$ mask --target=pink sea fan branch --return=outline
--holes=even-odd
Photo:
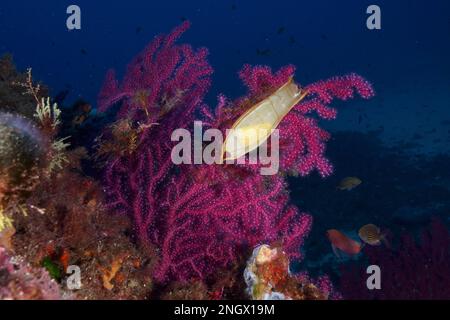
[[[128,65],[126,73],[120,85],[113,70],[108,71],[104,84],[98,96],[98,107],[101,112],[105,111],[112,105],[124,99],[119,115],[126,116],[144,109],[158,113],[165,103],[178,95],[182,97],[185,111],[192,112],[192,108],[202,101],[203,96],[209,88],[212,69],[206,59],[208,51],[204,48],[194,51],[190,45],[175,45],[176,40],[190,27],[189,22],[185,22],[166,36],[158,36]]]
[[[195,112],[202,110],[208,124],[224,130],[238,114],[229,111],[230,106],[246,106],[244,101],[254,101],[266,95],[284,83],[293,75],[294,66],[287,66],[274,73],[267,67],[245,65],[239,75],[248,88],[248,95],[233,102],[220,95],[218,108],[214,112],[205,106],[203,99],[209,86],[212,67],[207,63],[207,49],[193,50],[189,45],[177,45],[176,41],[189,25],[185,23],[167,36],[159,36],[129,65],[123,81],[119,84],[112,72],[108,73],[105,84],[99,96],[99,109],[106,110],[117,101],[121,103],[117,118],[127,117],[134,121],[157,121],[159,125],[142,129],[136,149],[130,154],[109,158],[105,172],[105,188],[109,207],[130,217],[134,223],[136,236],[142,246],[157,258],[153,276],[156,281],[204,279],[221,267],[226,267],[236,262],[239,256],[255,246],[264,243],[279,242],[290,257],[301,258],[300,248],[311,227],[312,217],[301,212],[290,204],[285,179],[280,175],[262,176],[250,166],[196,165],[174,165],[171,159],[172,142],[170,136],[175,128],[192,128]],[[332,167],[324,155],[328,133],[320,128],[313,112],[325,119],[333,119],[337,112],[328,106],[332,98],[349,99],[355,90],[365,97],[371,96],[371,86],[357,75],[342,77],[307,86],[311,94],[291,111],[280,124],[281,166],[284,171],[296,171],[305,176],[316,168],[323,177],[331,173]],[[162,114],[162,104],[174,106],[173,97],[177,106]],[[150,115],[146,120],[144,110]]]
[[[265,188],[262,188],[260,176],[249,177],[243,181],[234,181],[227,185],[223,185],[216,189],[205,183],[194,182],[189,179],[190,174],[185,173],[173,178],[168,185],[159,212],[165,212],[164,227],[157,228],[157,236],[152,239],[156,242],[160,241],[158,245],[162,257],[155,274],[156,279],[162,281],[168,277],[175,277],[186,280],[192,277],[201,277],[212,272],[219,266],[224,267],[236,260],[239,255],[238,249],[244,245],[249,248],[264,243],[269,243],[282,239],[284,248],[291,257],[300,257],[299,249],[305,235],[309,232],[312,220],[309,215],[299,213],[296,208],[288,206],[288,198],[285,192],[285,186],[283,181],[277,178]],[[212,170],[211,166],[203,170]]]
[[[309,85],[304,88],[308,93],[307,97],[298,104],[292,110],[282,121],[279,126],[280,134],[280,166],[282,170],[294,172],[304,176],[316,169],[321,176],[329,176],[333,170],[332,166],[325,156],[325,143],[329,138],[329,134],[318,126],[318,121],[313,116],[314,111],[319,118],[327,120],[336,119],[337,109],[328,106],[335,99],[346,100],[353,97],[356,91],[362,98],[368,99],[374,95],[373,89],[369,82],[360,76],[354,73],[340,77],[334,77],[324,81],[319,81]],[[248,89],[248,95],[256,100],[260,99],[269,91],[278,88],[294,75],[295,68],[291,66],[284,67],[274,73],[268,66],[253,66],[245,65],[239,74],[240,77]]]

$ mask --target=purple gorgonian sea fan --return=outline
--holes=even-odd
[[[99,97],[99,111],[105,111],[113,105],[118,104],[117,121],[125,120],[136,127],[136,140],[131,152],[120,153],[109,157],[106,164],[104,181],[109,207],[113,210],[127,215],[133,220],[136,236],[142,247],[157,258],[153,277],[158,282],[174,280],[204,279],[219,269],[235,263],[242,253],[250,252],[253,247],[262,243],[279,243],[290,258],[301,258],[300,248],[311,227],[312,217],[289,204],[289,198],[286,181],[282,175],[262,176],[245,166],[225,165],[174,165],[171,159],[171,151],[175,143],[170,140],[173,130],[180,128],[192,129],[196,111],[209,125],[214,123],[222,130],[229,117],[222,114],[235,115],[245,106],[244,98],[238,99],[230,112],[225,112],[220,100],[215,113],[202,102],[209,88],[212,69],[207,60],[207,49],[194,50],[190,45],[176,44],[176,40],[190,26],[187,21],[166,36],[158,36],[131,62],[121,83],[116,80],[114,71],[109,71]],[[322,129],[317,129],[316,121],[306,115],[310,112],[325,109],[334,97],[345,99],[352,96],[355,86],[351,78],[343,78],[336,81],[311,88],[311,92],[320,91],[324,96],[314,94],[308,105],[299,105],[299,114],[292,118],[299,120],[280,124],[284,126],[294,125],[301,120],[301,126],[289,129],[303,145],[292,158],[281,155],[281,170],[297,167],[303,175],[315,168],[325,176],[331,172],[331,166],[323,158],[324,147],[323,142],[327,136]],[[255,94],[278,85],[292,75],[293,68],[285,68],[273,75],[269,67],[255,67],[245,66],[240,76],[249,89],[249,97],[257,98]],[[288,136],[282,135],[280,143],[292,149]],[[315,129],[302,135],[301,130],[311,127]],[[367,84],[360,78],[356,78],[358,84]],[[315,149],[307,147],[312,143],[316,143]],[[302,167],[303,161],[308,161],[307,165]],[[321,162],[325,170],[320,169]]]

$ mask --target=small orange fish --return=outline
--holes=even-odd
[[[341,232],[335,229],[331,229],[327,231],[327,236],[331,243],[332,248],[334,253],[339,257],[339,253],[337,249],[351,256],[359,254],[362,248],[360,243],[350,238]]]
[[[336,188],[339,190],[344,190],[349,191],[355,188],[361,184],[363,182],[357,177],[347,177],[343,179],[342,179],[339,184]]]

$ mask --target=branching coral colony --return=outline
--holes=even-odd
[[[324,177],[332,173],[332,166],[324,155],[329,134],[319,127],[317,118],[334,119],[337,111],[329,106],[333,99],[347,100],[356,94],[369,99],[373,94],[370,84],[358,75],[352,74],[323,81],[304,87],[309,94],[292,109],[280,123],[280,175],[260,176],[255,165],[176,165],[170,160],[173,143],[170,138],[175,129],[184,128],[190,130],[196,117],[209,127],[225,131],[251,106],[265,98],[294,75],[294,66],[287,66],[276,72],[265,66],[244,66],[239,75],[248,89],[247,95],[233,101],[220,94],[217,108],[210,108],[202,102],[210,86],[212,69],[207,60],[207,50],[175,43],[190,25],[187,21],[167,36],[158,36],[131,62],[121,83],[116,80],[113,71],[108,72],[98,100],[99,111],[106,111],[115,105],[119,108],[114,122],[103,127],[103,132],[97,139],[94,161],[103,160],[103,185],[82,173],[80,162],[87,150],[81,149],[69,150],[68,139],[57,136],[62,121],[60,109],[33,83],[30,69],[25,76],[9,70],[11,64],[0,60],[0,78],[15,82],[15,86],[5,86],[5,93],[14,92],[14,99],[19,100],[18,89],[37,105],[36,111],[0,112],[0,130],[3,136],[11,138],[0,140],[0,182],[1,220],[0,245],[21,256],[31,264],[30,268],[45,268],[63,290],[67,278],[65,274],[68,265],[75,264],[83,271],[83,287],[70,297],[85,299],[119,298],[208,299],[283,297],[298,299],[324,299],[337,297],[328,278],[311,279],[305,272],[294,276],[289,269],[289,261],[301,258],[301,246],[312,225],[312,217],[290,204],[285,178],[286,173],[306,175],[315,170]],[[265,264],[251,256],[256,247],[277,254]],[[244,270],[247,265],[257,277],[251,284],[244,281]],[[10,268],[10,255],[1,251],[0,268]],[[12,215],[20,208],[29,215]]]
[[[110,157],[105,168],[105,185],[110,209],[130,216],[134,224],[136,237],[144,250],[157,258],[153,273],[154,280],[159,283],[197,279],[205,280],[215,276],[220,269],[237,263],[241,254],[247,254],[258,244],[279,242],[289,258],[300,258],[300,246],[311,227],[312,219],[310,215],[300,212],[290,204],[283,175],[260,177],[249,165],[233,166],[211,165],[173,165],[170,156],[172,146],[170,136],[175,128],[191,128],[196,111],[202,111],[204,120],[212,126],[224,130],[250,106],[287,81],[294,74],[294,66],[288,66],[273,74],[268,66],[245,66],[239,75],[249,91],[247,96],[231,102],[222,96],[214,112],[202,102],[209,87],[212,70],[206,59],[207,49],[194,50],[188,45],[178,45],[174,43],[190,24],[186,22],[167,36],[159,36],[132,61],[122,82],[115,80],[114,71],[108,72],[105,83],[99,97],[99,109],[104,111],[114,104],[121,103],[116,121],[125,119],[141,126],[136,148],[131,152]],[[283,171],[306,175],[316,169],[323,177],[332,173],[332,166],[324,156],[325,144],[330,135],[318,126],[318,121],[311,115],[314,111],[322,119],[334,119],[336,110],[328,106],[335,98],[345,100],[353,97],[355,92],[366,99],[374,95],[371,85],[357,74],[351,74],[306,86],[309,96],[296,106],[280,124],[280,164]],[[170,107],[164,108],[164,101],[171,101]],[[158,126],[145,126],[154,123]]]

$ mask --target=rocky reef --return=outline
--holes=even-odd
[[[371,85],[355,73],[304,86],[308,94],[280,124],[280,174],[262,177],[253,165],[176,165],[171,161],[172,131],[181,127],[189,131],[194,120],[200,119],[209,126],[223,131],[245,111],[293,76],[295,68],[289,65],[276,72],[265,66],[244,66],[239,75],[248,90],[245,96],[232,100],[220,94],[218,106],[210,108],[203,102],[211,81],[212,69],[207,60],[206,48],[195,49],[186,44],[177,44],[177,40],[190,25],[186,22],[168,34],[156,37],[129,65],[124,79],[119,83],[113,71],[108,72],[98,100],[99,113],[92,115],[90,103],[81,101],[66,107],[61,100],[49,98],[46,88],[32,79],[31,69],[22,74],[15,69],[10,56],[5,56],[0,62],[0,132],[3,136],[0,146],[0,204],[2,226],[0,236],[0,296],[16,299],[21,291],[24,298],[117,299],[252,299],[271,298],[302,299],[330,299],[339,298],[328,278],[310,279],[306,271],[293,275],[288,267],[291,262],[302,258],[301,247],[312,226],[312,215],[302,212],[290,202],[286,175],[305,176],[314,171],[325,177],[332,173],[333,167],[325,156],[326,141],[331,137],[319,124],[317,118],[333,120],[338,112],[329,105],[335,99],[346,100],[358,95],[366,99],[374,95]],[[12,258],[26,262],[27,273],[34,275],[30,280],[11,270]],[[75,265],[81,272],[81,287],[69,291],[70,268]],[[87,139],[87,131],[99,133],[96,139]],[[34,278],[41,279],[41,286],[34,286]],[[262,262],[260,255],[271,256]]]

